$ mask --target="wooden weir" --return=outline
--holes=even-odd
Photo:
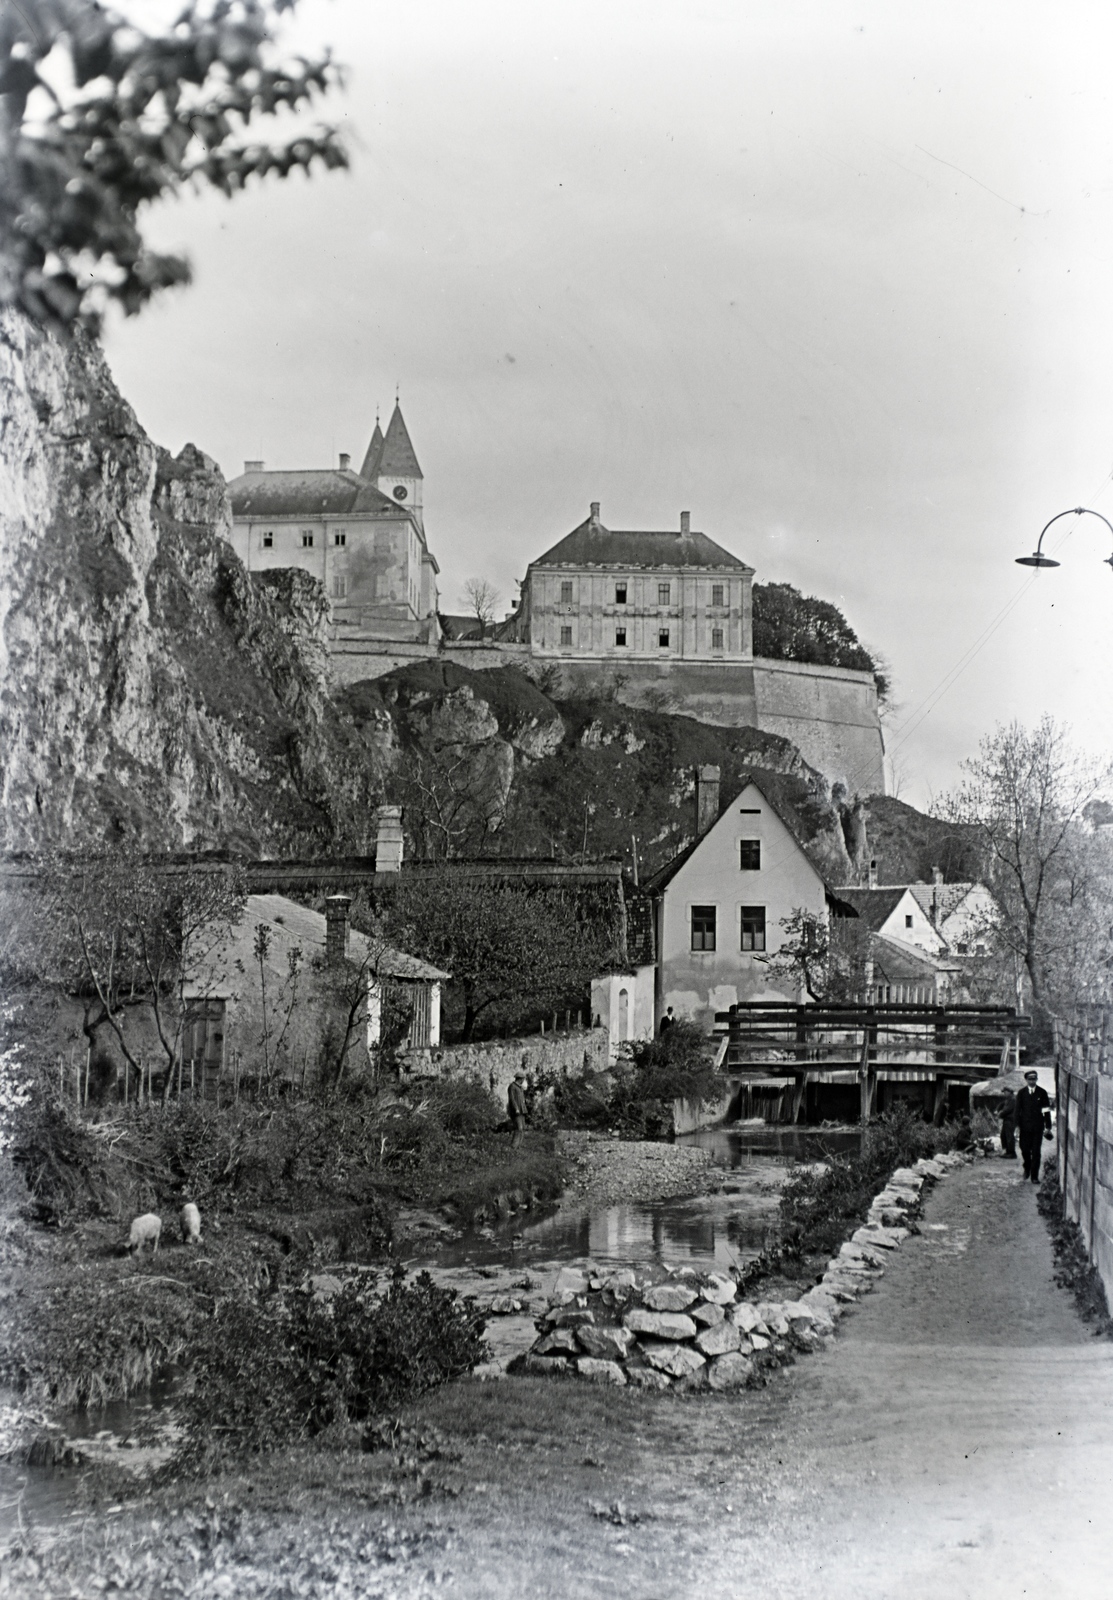
[[[717,1032],[728,1035],[722,1070],[739,1083],[793,1091],[786,1121],[799,1121],[809,1084],[858,1084],[860,1120],[867,1121],[877,1108],[878,1084],[893,1085],[891,1093],[900,1094],[899,1085],[922,1084],[925,1106],[939,1122],[947,1109],[950,1085],[968,1085],[1007,1070],[1014,1051],[1018,1062],[1020,1037],[1031,1021],[1013,1008],[991,1006],[845,1003],[802,1005],[790,1002],[756,1002],[736,1005],[716,1016]]]

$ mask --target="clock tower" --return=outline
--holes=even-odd
[[[378,490],[411,513],[423,534],[423,507],[422,496],[423,476],[398,403],[396,403],[384,437],[377,422],[376,427],[359,475],[373,483]]]

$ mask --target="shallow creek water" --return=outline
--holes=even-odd
[[[483,1305],[504,1296],[518,1300],[520,1312],[490,1317],[486,1334],[493,1358],[478,1375],[495,1377],[536,1338],[534,1317],[544,1309],[554,1278],[562,1266],[591,1262],[603,1267],[630,1266],[641,1272],[683,1266],[725,1269],[746,1264],[775,1239],[780,1188],[794,1162],[815,1161],[859,1147],[857,1130],[783,1128],[756,1123],[706,1130],[677,1142],[707,1148],[721,1171],[720,1192],[693,1198],[595,1207],[564,1205],[544,1214],[515,1216],[498,1227],[470,1231],[406,1263],[413,1270],[428,1270],[438,1283],[478,1297]],[[149,1401],[132,1402],[62,1419],[68,1437],[90,1461],[100,1459],[141,1471],[167,1452],[165,1394]],[[17,1467],[0,1463],[0,1536],[13,1534],[21,1518],[56,1525],[74,1514],[74,1491],[82,1469]]]

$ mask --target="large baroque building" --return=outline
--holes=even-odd
[[[329,599],[334,642],[406,642],[435,647],[439,637],[437,577],[439,568],[427,545],[423,519],[423,476],[400,409],[396,404],[384,437],[378,422],[358,473],[343,453],[335,469],[266,470],[262,461],[246,461],[244,473],[230,483],[234,548],[250,572],[295,566],[319,578]]]
[[[666,531],[623,531],[607,529],[601,521],[599,502],[592,502],[589,518],[528,567],[518,614],[518,636],[538,659],[733,663],[752,661],[751,587],[754,570],[699,531],[691,530],[689,512],[681,512],[678,529]]]

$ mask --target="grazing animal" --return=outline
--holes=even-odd
[[[189,1202],[183,1206],[180,1215],[180,1225],[182,1241],[187,1244],[196,1244],[200,1241],[201,1227],[200,1213],[196,1204]]]
[[[146,1213],[135,1218],[131,1225],[127,1249],[129,1253],[133,1251],[142,1254],[144,1244],[151,1242],[153,1254],[158,1252],[162,1223],[161,1218],[155,1213]]]

